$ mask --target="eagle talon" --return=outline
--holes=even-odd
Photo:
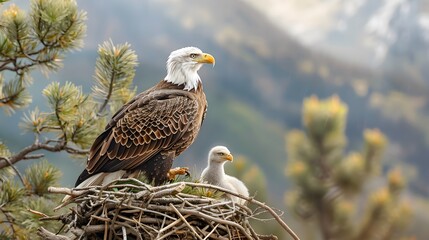
[[[177,168],[170,169],[168,173],[167,174],[168,180],[171,181],[175,179],[176,177],[176,175],[181,175],[190,176],[189,169],[190,168],[184,167],[175,167]]]

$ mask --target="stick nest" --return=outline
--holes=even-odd
[[[265,222],[270,221],[276,221],[295,239],[299,239],[281,219],[280,214],[264,204],[253,199],[236,194],[219,187],[207,184],[188,182],[180,182],[154,187],[135,179],[122,179],[103,187],[99,186],[85,189],[49,188],[49,192],[66,194],[73,196],[57,208],[61,208],[70,203],[75,203],[68,213],[57,216],[45,216],[40,219],[62,221],[65,225],[66,235],[56,235],[42,228],[38,235],[46,239],[181,239],[278,239],[273,235],[258,235],[250,223],[250,219],[254,219]],[[217,199],[212,196],[220,194],[233,195],[247,200],[247,206],[235,203],[225,199]],[[269,218],[260,217],[267,214],[271,214]]]

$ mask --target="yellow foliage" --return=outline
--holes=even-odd
[[[314,113],[316,111],[320,108],[320,103],[318,98],[314,95],[311,96],[311,97],[305,100],[304,99],[304,103],[303,112],[304,112],[303,117],[303,121],[305,126],[309,126],[313,119]]]
[[[17,17],[20,14],[22,14],[22,10],[17,6],[15,4],[11,4],[8,9],[3,12],[3,16],[6,18],[13,18],[13,19]]]
[[[336,132],[343,129],[345,122],[348,109],[346,105],[342,103],[338,96],[335,95],[325,100],[319,100],[316,96],[312,96],[304,101],[303,105],[303,124],[308,130],[317,134],[327,133],[331,131]]]
[[[304,220],[317,214],[320,218],[315,221],[319,226],[327,239],[392,239],[390,234],[392,229],[398,232],[402,231],[410,219],[411,209],[409,205],[402,202],[401,193],[406,184],[405,179],[399,168],[389,172],[387,176],[383,176],[380,170],[383,151],[388,143],[387,137],[378,129],[365,130],[363,134],[364,146],[362,150],[345,155],[347,139],[345,135],[345,130],[348,107],[335,95],[329,98],[320,100],[317,96],[311,96],[303,101],[302,119],[305,131],[292,130],[287,134],[286,143],[288,158],[287,168],[285,172],[296,184],[295,190],[285,195],[285,202],[294,208],[299,216]],[[373,176],[387,180],[383,188],[376,190],[368,186]]]
[[[350,217],[355,211],[355,204],[352,203],[352,202],[344,200],[340,200],[334,205],[335,209],[334,210],[337,220],[342,221],[347,221]]]
[[[334,116],[338,114],[342,111],[343,107],[343,105],[340,100],[338,96],[339,95],[334,95],[329,99],[330,109],[329,109],[332,116]]]
[[[292,177],[297,177],[302,175],[307,171],[307,167],[306,164],[301,161],[295,161],[291,163],[290,163],[287,168],[286,171],[286,175]]]
[[[388,174],[388,185],[390,190],[393,191],[397,191],[403,189],[406,183],[403,175],[400,169],[399,168],[395,168],[395,169],[390,170]]]
[[[362,180],[366,174],[364,172],[365,164],[361,154],[357,153],[351,153],[343,160],[341,162],[338,167],[335,171],[335,181],[338,186],[340,186],[343,191],[351,192],[355,192],[360,190],[363,183]]]
[[[391,196],[389,190],[386,188],[382,188],[373,194],[371,198],[371,202],[377,207],[381,207],[385,206],[390,203],[391,199]]]
[[[393,215],[396,224],[402,226],[406,225],[409,223],[409,219],[413,214],[413,208],[408,201],[402,201],[397,208]]]
[[[364,138],[365,142],[369,145],[377,148],[381,148],[381,149],[385,147],[387,143],[387,139],[383,133],[378,129],[366,129],[364,132]]]
[[[356,153],[351,153],[353,154],[350,154],[346,161],[345,167],[346,166],[348,169],[352,170],[363,169],[364,165],[363,160],[360,154]]]

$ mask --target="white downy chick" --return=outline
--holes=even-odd
[[[206,182],[210,184],[219,186],[244,196],[248,198],[249,193],[247,188],[243,182],[235,177],[225,174],[224,168],[224,164],[228,161],[233,161],[233,157],[227,147],[221,146],[216,146],[210,150],[208,157],[208,165],[203,171],[200,178],[201,182]],[[245,200],[234,196],[229,196],[232,201],[236,203],[243,204],[246,202]]]

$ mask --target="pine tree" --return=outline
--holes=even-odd
[[[326,100],[320,100],[314,96],[304,101],[303,112],[303,119],[304,131],[294,130],[287,135],[287,145],[288,159],[286,173],[295,183],[294,190],[286,194],[286,200],[300,218],[313,223],[320,229],[321,238],[325,240],[338,239],[353,240],[368,239],[401,239],[403,231],[409,221],[411,212],[410,207],[401,196],[406,184],[404,177],[399,169],[391,169],[388,173],[386,178],[381,172],[383,153],[388,141],[386,137],[377,129],[367,129],[363,135],[363,150],[345,154],[346,141],[345,131],[347,112],[347,107],[336,95]]]
[[[35,236],[35,231],[45,223],[38,221],[38,215],[52,214],[52,210],[59,202],[58,195],[48,194],[47,187],[57,185],[61,175],[60,171],[46,161],[38,161],[21,174],[14,166],[18,161],[32,159],[36,160],[44,158],[43,152],[57,152],[64,151],[74,156],[85,156],[94,139],[101,131],[112,113],[135,95],[136,89],[131,87],[137,63],[137,56],[128,44],[114,45],[110,40],[99,46],[94,77],[94,82],[91,93],[84,93],[81,87],[69,82],[62,83],[52,82],[46,86],[42,92],[48,107],[48,111],[40,111],[37,107],[25,114],[19,124],[23,131],[34,133],[34,140],[32,144],[15,153],[10,152],[7,146],[0,141],[0,239],[25,239],[29,236]],[[12,3],[2,14],[0,22],[0,107],[7,115],[14,114],[15,110],[27,108],[32,99],[27,89],[32,85],[31,73],[37,67],[46,73],[61,69],[61,60],[71,51],[81,48],[86,29],[85,21],[86,13],[78,8],[75,0],[32,0],[29,12],[25,12]],[[48,225],[47,229],[59,229],[52,225]]]

